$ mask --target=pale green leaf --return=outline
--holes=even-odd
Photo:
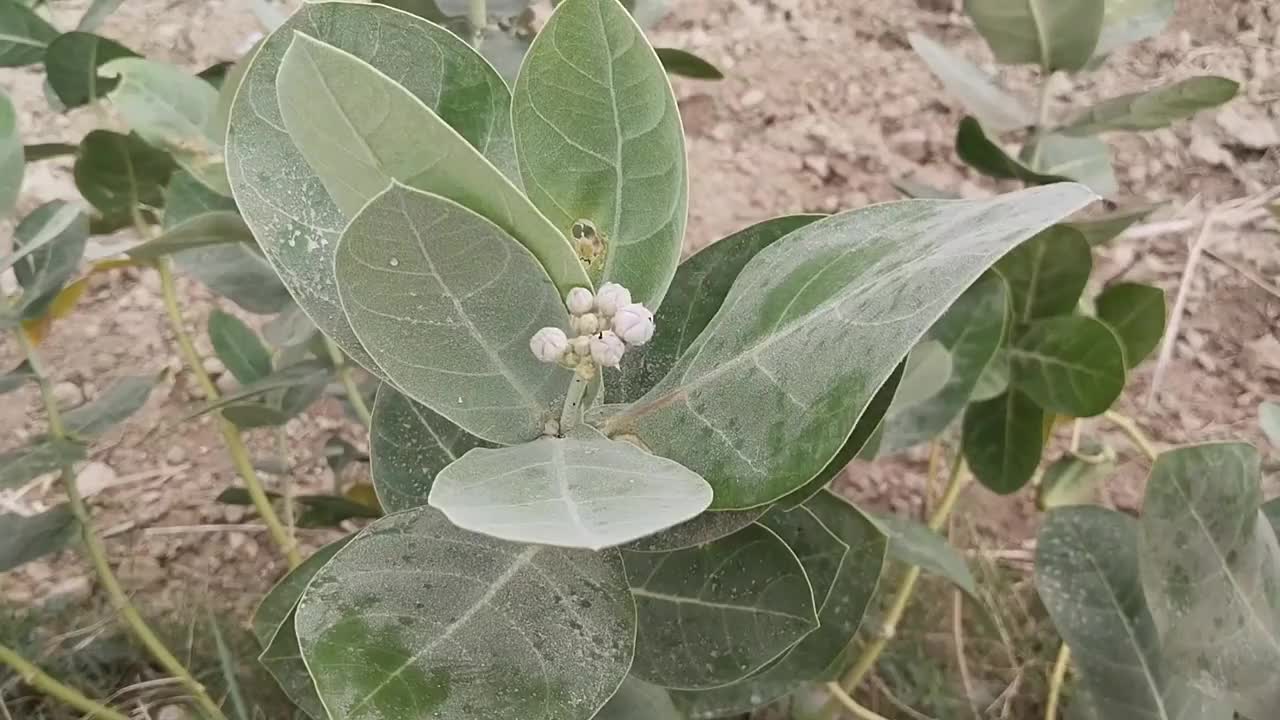
[[[1044,411],[1025,394],[1014,388],[1010,388],[992,399],[970,404],[965,412],[962,427],[962,450],[971,471],[982,484],[996,493],[1009,494],[1021,489],[1032,477],[1039,464],[1044,443]]]
[[[873,397],[928,328],[996,259],[1057,220],[1089,203],[1093,195],[1080,185],[1062,184],[981,201],[916,200],[884,204],[819,220],[785,236],[757,254],[742,271],[715,317],[662,381],[639,401],[606,421],[607,434],[636,434],[649,448],[692,469],[713,485],[716,509],[744,509],[776,500],[807,483],[839,452]]]
[[[247,385],[270,375],[273,366],[270,353],[253,330],[236,317],[215,308],[210,314],[208,320],[208,332],[213,349],[218,358],[239,383]]]
[[[402,720],[407,717],[453,720],[506,717],[528,720],[589,720],[605,704],[625,678],[634,648],[636,618],[618,551],[596,553],[532,545],[517,545],[460,530],[434,509],[419,508],[378,519],[341,550],[312,580],[297,607],[295,625],[303,655],[329,716],[337,720]]]
[[[73,171],[76,187],[84,198],[105,218],[132,222],[133,214],[143,207],[157,208],[163,206],[165,188],[174,169],[174,163],[169,154],[148,144],[135,134],[124,135],[105,130],[93,130],[84,137],[77,151]]]
[[[873,522],[888,538],[888,555],[891,559],[920,568],[924,571],[938,576],[954,584],[971,596],[977,597],[976,584],[962,554],[941,535],[918,521],[895,515],[876,513],[871,516]]]
[[[617,0],[563,0],[534,40],[513,89],[512,116],[521,174],[531,201],[565,234],[581,219],[593,223],[604,251],[585,254],[593,280],[619,283],[630,290],[634,301],[658,310],[679,261],[687,215],[688,181],[683,132],[673,93],[660,61],[638,26]]]
[[[1280,404],[1273,402],[1261,402],[1258,409],[1258,419],[1260,428],[1272,446],[1280,449]]]
[[[911,46],[942,84],[946,91],[957,98],[968,112],[978,118],[982,125],[996,132],[1004,132],[1029,127],[1035,124],[1035,115],[1020,99],[1011,94],[980,68],[923,34],[914,32],[907,35]]]
[[[734,534],[707,544],[669,553],[623,553],[638,614],[639,629],[632,675],[666,688],[708,689],[733,683],[763,668],[819,626],[813,591],[798,557],[775,533],[756,523]],[[688,651],[698,648],[696,656]]]
[[[1159,204],[1123,208],[1110,212],[1064,223],[1082,233],[1090,246],[1098,246],[1109,242],[1119,236],[1133,224],[1145,218],[1158,208]]]
[[[1093,55],[1099,39],[1104,17],[1104,0],[965,0],[965,9],[1000,62],[1012,64],[1025,63],[1039,64],[1044,70],[1079,70],[1087,64]]]
[[[1106,0],[1102,28],[1095,52],[1095,56],[1102,56],[1129,44],[1157,35],[1163,30],[1175,12],[1176,0]]]
[[[12,252],[0,260],[0,272],[6,270],[36,253],[43,250],[51,243],[73,242],[75,237],[88,231],[83,214],[75,205],[57,201],[46,204],[29,214],[22,222],[30,222],[29,236],[20,242],[16,242]],[[15,241],[20,239],[15,234]]]
[[[411,400],[384,383],[378,390],[372,413],[369,445],[372,484],[382,507],[389,513],[426,505],[432,485],[439,472],[474,448],[489,448],[493,445],[472,435],[442,416]]]
[[[1010,360],[1012,385],[1033,398],[1045,411],[1075,417],[1087,417],[1101,414],[1109,408],[1123,389],[1126,377],[1123,348],[1114,332],[1099,320],[1083,316],[1060,316],[1035,321],[1007,351]]]
[[[931,328],[926,337],[941,344],[950,354],[950,374],[943,386],[924,400],[909,407],[900,408],[893,406],[885,417],[879,451],[883,454],[906,448],[937,436],[961,414],[1001,344],[1005,329],[1009,293],[1005,283],[997,273],[986,273],[967,289]]]
[[[670,74],[696,79],[707,80],[719,80],[724,78],[724,74],[714,64],[691,52],[675,48],[655,48],[655,52],[661,63],[664,70]]]
[[[28,383],[36,381],[36,375],[32,369],[28,361],[24,359],[16,366],[7,372],[0,375],[0,395],[14,391]]]
[[[1185,79],[1146,92],[1134,93],[1101,101],[1072,120],[1061,132],[1071,135],[1089,135],[1109,131],[1138,131],[1162,128],[1203,110],[1219,106],[1232,99],[1240,87],[1235,81],[1215,76],[1203,76]]]
[[[1229,700],[1238,711],[1251,718],[1271,717],[1280,697],[1280,680],[1275,671],[1280,662],[1280,544],[1267,518],[1258,510],[1261,499],[1259,454],[1252,446],[1241,443],[1216,443],[1179,448],[1161,454],[1154,463],[1146,491],[1140,525],[1139,546],[1142,584],[1162,642],[1162,651],[1171,666],[1187,676],[1204,692]]]
[[[1092,255],[1088,243],[1078,231],[1063,225],[1055,225],[1039,234],[1001,258],[995,267],[1008,284],[1013,319],[1021,324],[1045,317],[1067,314],[1075,308],[1092,270]]]
[[[1116,466],[1113,457],[1109,454],[1098,460],[1086,460],[1071,456],[1064,456],[1050,465],[1045,471],[1039,482],[1037,489],[1037,505],[1042,511],[1064,506],[1089,504],[1096,498],[1099,486],[1115,472]]]
[[[60,35],[50,43],[43,57],[48,84],[66,109],[80,107],[110,93],[116,86],[118,80],[98,77],[98,68],[111,60],[127,57],[138,57],[137,53],[116,41],[87,32],[75,31]]]
[[[210,273],[201,271],[200,260],[210,256],[199,252],[183,253],[213,246],[242,244],[244,250],[253,253],[250,249],[254,244],[253,236],[239,215],[232,210],[216,210],[200,213],[174,225],[167,225],[162,233],[151,239],[129,248],[124,252],[131,258],[142,261],[157,259],[169,255],[178,256],[179,264],[197,276],[209,277]],[[236,252],[233,257],[242,253]]]
[[[1102,196],[1110,196],[1117,193],[1118,187],[1107,144],[1096,136],[1076,137],[1055,133],[1050,133],[1033,140],[1028,149],[1031,169],[1044,175],[1067,178],[1083,184]]]
[[[1009,365],[1007,356],[1003,348],[998,348],[992,357],[990,362],[979,377],[970,399],[973,403],[988,400],[1003,394],[1009,386]]]
[[[237,207],[234,199],[211,190],[185,171],[178,169],[173,175],[166,193],[164,206],[163,227],[167,230],[182,224],[199,215],[216,211],[236,211]]]
[[[93,32],[122,4],[123,0],[91,0],[88,7],[84,12],[77,24],[76,31]]]
[[[905,362],[903,376],[889,409],[889,413],[905,411],[925,401],[938,392],[949,382],[952,372],[952,357],[946,346],[936,340],[927,338],[920,341],[910,352]]]
[[[627,442],[614,441],[586,427],[582,432],[563,438],[545,438],[508,448],[474,449],[439,472],[430,490],[429,503],[461,528],[515,542],[599,550],[628,543],[693,518],[709,506],[713,491],[703,479],[675,462],[648,453]]]
[[[239,239],[244,226],[224,215],[222,219],[206,219],[197,224],[195,220],[174,230],[191,231],[185,236],[196,246],[176,253],[174,259],[179,269],[197,279],[215,293],[232,301],[246,311],[257,314],[271,314],[279,312],[293,303],[291,296],[269,264],[253,245],[247,242],[227,242],[233,238]]]
[[[21,189],[25,166],[24,148],[19,129],[16,110],[7,93],[0,91],[0,219],[6,218],[13,210],[17,202]]]
[[[1095,303],[1098,318],[1109,326],[1120,340],[1123,347],[1126,367],[1134,368],[1155,349],[1164,333],[1166,308],[1164,291],[1157,287],[1136,283],[1119,283],[1108,287],[1096,298]]]
[[[146,375],[125,376],[114,382],[91,401],[73,410],[65,411],[62,418],[67,432],[82,438],[91,438],[100,434],[123,421],[143,407],[162,375],[150,374]]]
[[[446,198],[396,184],[373,200],[352,220],[342,237],[335,260],[335,272],[344,309],[362,345],[399,389],[479,438],[506,444],[528,441],[542,434],[547,421],[557,417],[572,373],[556,365],[542,363],[529,351],[528,340],[540,327],[568,328],[568,314],[554,286],[533,255],[496,225]]]
[[[14,257],[20,258],[13,266],[14,273],[23,292],[13,311],[20,319],[29,320],[42,317],[65,284],[78,270],[88,238],[89,229],[86,216],[72,205],[55,199],[40,206],[25,217],[14,230]]]
[[[10,513],[0,514],[0,572],[6,572],[26,563],[62,549],[75,538],[80,526],[67,504],[62,504],[40,513],[27,516]]]
[[[17,487],[43,474],[60,470],[63,466],[84,460],[86,456],[86,449],[83,445],[73,442],[46,438],[37,441],[30,445],[0,453],[0,489],[7,489]]]
[[[1121,513],[1092,506],[1060,508],[1049,513],[1038,535],[1035,568],[1035,585],[1056,628],[1072,652],[1072,664],[1097,718],[1124,718],[1128,720],[1230,720],[1230,709],[1213,703],[1172,673],[1161,659],[1160,643],[1139,582],[1137,522]]]
[[[669,692],[665,689],[645,682],[634,677],[628,677],[615,694],[596,716],[594,720],[686,720],[673,704]]]
[[[1016,179],[1028,185],[1042,185],[1070,181],[1067,177],[1037,171],[1022,161],[1010,155],[992,139],[988,137],[981,124],[975,117],[964,117],[958,127],[956,137],[956,151],[960,159],[984,175],[998,179]]]
[[[650,390],[670,369],[716,314],[741,270],[759,251],[798,228],[820,219],[822,215],[793,215],[778,217],[749,226],[703,248],[680,263],[663,303],[654,314],[655,335],[646,345],[628,350],[619,369],[604,371],[606,401],[613,403],[633,402]]]
[[[24,4],[15,0],[0,0],[0,67],[16,67],[40,62],[46,47],[59,33],[56,29]]]
[[[220,413],[224,419],[242,430],[266,427],[277,427],[286,423],[289,417],[283,410],[265,403],[249,402],[229,405],[221,409]]]

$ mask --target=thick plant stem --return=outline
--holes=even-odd
[[[1137,425],[1135,421],[1128,417],[1117,412],[1108,410],[1104,414],[1105,418],[1125,433],[1134,445],[1153,462],[1157,459],[1158,453],[1154,446]]]
[[[254,467],[249,453],[235,425],[219,416],[218,425],[236,471],[244,481],[246,489],[255,508],[275,542],[284,554],[291,570],[301,564],[302,560],[296,545],[274,510]],[[218,389],[204,369],[201,358],[183,324],[172,272],[166,259],[161,259],[156,265],[160,275],[164,303],[178,346],[186,364],[194,375],[209,400],[216,400],[220,395]]]
[[[341,350],[334,342],[326,337],[325,342],[326,349],[343,385],[349,402],[366,428],[371,426],[371,413],[355,381],[352,368],[346,364],[344,355]]]
[[[564,436],[578,424],[582,416],[582,403],[587,388],[591,380],[582,376],[579,372],[575,370],[571,384],[565,397],[560,422],[559,435]]]
[[[73,468],[68,464],[61,468],[61,480],[64,486],[72,513],[80,526],[81,536],[85,551],[114,608],[133,635],[145,648],[163,669],[182,683],[209,717],[219,720],[226,720],[219,707],[200,684],[155,634],[134,606],[112,569],[104,545],[94,529],[91,517],[80,493]],[[39,388],[44,402],[52,437],[65,441],[67,435],[48,377],[38,352],[24,330],[19,329],[16,333]]]
[[[1045,720],[1056,720],[1058,711],[1059,700],[1070,659],[1070,649],[1064,642],[1059,648],[1051,676],[1046,702]]]
[[[12,668],[24,683],[65,704],[85,714],[86,720],[130,720],[127,716],[85,696],[77,690],[54,679],[7,647],[0,645],[0,662]]]

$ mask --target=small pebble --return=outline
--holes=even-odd
[[[69,382],[59,382],[53,386],[53,395],[60,409],[74,408],[82,404],[85,400],[83,392],[80,387],[73,383]]]

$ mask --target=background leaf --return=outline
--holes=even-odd
[[[162,233],[151,239],[127,249],[126,254],[135,260],[144,261],[157,259],[169,255],[181,255],[180,260],[185,269],[189,266],[195,267],[200,263],[194,258],[205,258],[205,254],[195,252],[188,254],[184,252],[212,246],[241,244],[245,246],[241,249],[252,253],[253,237],[240,216],[232,210],[219,210],[199,214],[166,228]],[[197,277],[213,277],[208,273],[197,271]],[[238,257],[238,252],[231,257]]]
[[[942,84],[946,91],[960,101],[964,108],[978,119],[982,125],[998,133],[1029,127],[1035,124],[1035,115],[1022,101],[997,84],[994,79],[974,64],[923,34],[914,32],[907,35],[911,46]]]
[[[1123,349],[1114,333],[1100,321],[1083,316],[1062,316],[1037,320],[1007,351],[1011,365],[1011,376],[1013,385],[1036,401],[1046,411],[1074,417],[1088,417],[1101,414],[1117,399],[1124,386],[1126,375]]]
[[[920,522],[900,516],[881,513],[875,513],[870,517],[874,523],[888,538],[888,556],[896,561],[921,568],[954,584],[972,597],[978,597],[974,579],[961,553],[941,535]]]
[[[572,374],[555,364],[543,364],[528,349],[529,338],[541,326],[568,328],[568,314],[555,287],[530,252],[491,222],[448,199],[396,184],[368,204],[344,231],[335,261],[335,274],[348,320],[368,352],[403,392],[480,438],[499,443],[521,443],[542,435],[547,420],[556,417]]]
[[[82,106],[110,93],[116,87],[117,79],[98,77],[98,68],[111,60],[126,57],[138,57],[137,53],[116,41],[87,32],[73,31],[58,36],[49,45],[43,57],[48,84],[66,109],[70,109]]]
[[[813,591],[797,555],[773,532],[756,523],[732,535],[703,545],[669,553],[623,553],[637,610],[639,631],[632,673],[643,680],[668,688],[705,689],[731,684],[761,669],[819,626]],[[701,650],[696,657],[687,651],[696,646]]]
[[[1189,117],[1200,111],[1226,103],[1234,97],[1239,87],[1238,83],[1222,77],[1204,76],[1178,81],[1150,91],[1125,95],[1099,102],[1072,120],[1061,132],[1070,135],[1090,135],[1102,132],[1123,130],[1132,131],[1150,130],[1165,127],[1178,120]]]
[[[962,428],[962,447],[965,458],[975,477],[987,488],[999,494],[1010,494],[1022,488],[1032,477],[1039,464],[1044,443],[1044,411],[1029,397],[1015,388],[1009,388],[1006,392],[992,399],[973,403],[965,411]]]
[[[633,677],[628,677],[614,695],[595,717],[595,720],[684,720],[683,715],[676,709],[667,690],[650,684]]]
[[[123,0],[92,0],[78,22],[76,30],[86,32],[93,32],[122,4]]]
[[[262,599],[254,611],[251,622],[251,629],[259,644],[265,647],[292,614],[302,594],[316,573],[342,548],[350,541],[353,536],[347,536],[322,547],[308,557],[303,563],[280,579]]]
[[[927,329],[995,259],[1056,220],[1090,202],[1091,194],[1079,185],[1065,184],[1011,194],[987,201],[964,202],[919,200],[884,204],[827,218],[803,227],[758,253],[739,275],[719,312],[664,380],[638,402],[606,421],[609,436],[622,432],[638,435],[652,450],[697,472],[715,488],[714,509],[743,509],[775,500],[807,483],[838,453],[876,393]]]
[[[329,715],[347,720],[399,720],[406,715],[447,719],[512,716],[532,720],[588,720],[606,703],[626,676],[634,642],[635,612],[626,591],[626,577],[616,551],[597,553],[512,544],[459,530],[433,508],[418,508],[375,520],[314,577],[298,605],[295,625],[304,657]]]
[[[40,513],[27,516],[10,513],[0,514],[0,573],[12,570],[26,563],[61,550],[77,536],[80,525],[66,503]]]
[[[671,74],[695,79],[710,80],[719,80],[724,78],[724,74],[715,65],[691,52],[675,48],[667,48],[661,47],[654,50],[665,71]]]
[[[1053,462],[1045,471],[1037,486],[1037,508],[1046,511],[1063,506],[1089,504],[1096,498],[1098,486],[1115,472],[1116,468],[1114,460],[1109,453],[1101,461],[1088,461],[1068,455]]]
[[[1055,133],[1050,133],[1033,140],[1028,149],[1031,169],[1043,175],[1067,178],[1083,184],[1103,196],[1115,195],[1118,191],[1118,185],[1112,165],[1108,145],[1098,137],[1076,137]]]
[[[566,438],[544,438],[508,448],[474,449],[439,472],[431,488],[429,502],[461,528],[515,542],[599,550],[628,543],[680,523],[700,514],[711,503],[711,488],[702,478],[675,462],[648,453],[626,442],[611,440],[591,429]]]
[[[86,448],[78,443],[47,438],[36,441],[29,445],[0,453],[0,490],[17,487],[43,474],[60,470],[63,466],[84,460],[86,456]]]
[[[1123,46],[1160,34],[1174,14],[1177,0],[1106,0],[1102,28],[1095,52],[1095,56],[1105,55]]]
[[[688,183],[683,131],[672,90],[660,61],[631,16],[614,0],[563,0],[533,42],[513,89],[512,116],[521,173],[530,200],[565,234],[582,218],[594,224],[604,243],[603,261],[594,258],[589,268],[593,280],[617,282],[630,290],[634,301],[643,303],[651,310],[658,309],[679,261],[687,215]]]
[[[1126,367],[1134,368],[1153,351],[1164,334],[1166,310],[1164,291],[1157,287],[1135,283],[1118,283],[1105,289],[1095,300],[1097,315],[1118,337],[1123,347]]]
[[[1078,231],[1063,225],[1054,225],[1008,253],[995,266],[1008,285],[1013,316],[1016,323],[1026,323],[1040,318],[1066,314],[1073,311],[1086,285],[1092,269],[1092,257],[1089,245]]]
[[[59,33],[56,29],[26,6],[16,0],[0,0],[0,67],[16,67],[40,62],[46,47]]]
[[[1089,61],[1097,45],[1104,18],[1104,0],[965,0],[965,9],[999,61],[1006,64],[1037,63],[1046,71],[1082,69]]]
[[[237,318],[220,310],[214,309],[210,314],[208,320],[208,332],[214,352],[239,383],[247,385],[272,374],[272,363],[270,354],[254,331]]]
[[[104,130],[93,130],[84,137],[77,151],[73,171],[76,186],[83,197],[105,217],[131,223],[133,214],[143,207],[159,208],[164,205],[165,189],[174,168],[174,162],[168,153],[151,146],[136,135],[124,135]]]
[[[0,219],[6,218],[15,208],[21,189],[25,166],[24,150],[18,125],[16,111],[7,93],[0,91]]]
[[[22,257],[12,267],[23,293],[12,312],[23,320],[32,320],[43,316],[66,282],[77,272],[87,242],[89,229],[86,217],[72,206],[60,200],[54,200],[41,205],[25,217],[14,230],[14,257]]]
[[[1160,206],[1158,203],[1152,205],[1136,206],[1118,209],[1112,212],[1072,221],[1064,224],[1082,233],[1088,243],[1092,247],[1107,243],[1120,235],[1133,224],[1144,219]]]
[[[995,142],[988,137],[978,120],[972,117],[964,117],[958,126],[956,138],[956,151],[961,160],[986,176],[998,179],[1015,179],[1030,185],[1043,185],[1070,181],[1068,177],[1039,172],[1010,155]]]
[[[93,438],[128,418],[144,406],[152,391],[163,375],[153,374],[121,377],[91,401],[73,410],[64,412],[63,421],[67,431],[82,438]]]

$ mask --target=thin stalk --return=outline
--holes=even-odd
[[[64,486],[72,513],[80,525],[82,541],[87,555],[114,608],[134,636],[165,671],[180,681],[209,716],[218,720],[226,720],[219,708],[203,687],[155,634],[134,606],[112,569],[105,548],[93,526],[91,517],[80,493],[73,468],[68,464],[61,467],[61,480]],[[67,439],[65,427],[39,353],[23,329],[19,329],[16,334],[40,389],[48,419],[51,437],[61,440]]]
[[[587,388],[590,383],[590,379],[583,376],[579,371],[575,370],[572,381],[565,398],[561,415],[559,432],[561,436],[565,435],[579,423],[582,417],[582,402]]]
[[[127,716],[87,697],[75,689],[62,683],[45,673],[41,669],[29,662],[7,647],[0,645],[0,662],[11,667],[19,676],[24,683],[63,703],[86,714],[86,720],[130,720]]]
[[[1046,701],[1045,720],[1056,720],[1059,700],[1069,663],[1071,653],[1066,643],[1062,643],[1058,651],[1052,672]]]
[[[484,35],[484,31],[488,22],[486,0],[469,0],[468,7],[468,18],[473,34],[473,47],[479,48]]]
[[[1049,123],[1052,84],[1055,77],[1053,72],[1044,73],[1039,89],[1037,111],[1037,123],[1032,135],[1034,143],[1031,158],[1031,164],[1033,168],[1038,167],[1041,155],[1041,145],[1040,140],[1046,131]]]
[[[830,682],[826,685],[833,697],[837,701],[861,720],[888,720],[885,717],[865,707],[858,703],[836,682]]]
[[[1124,432],[1135,446],[1139,448],[1153,463],[1157,459],[1158,453],[1154,446],[1132,419],[1118,412],[1109,410],[1104,413],[1104,418]]]
[[[279,519],[253,466],[251,457],[236,426],[219,415],[218,424],[234,468],[244,481],[248,493],[255,508],[274,540],[286,557],[290,570],[303,562],[296,545]],[[218,399],[220,394],[216,386],[204,369],[201,358],[183,324],[172,272],[167,259],[163,258],[155,264],[160,276],[164,303],[172,329],[185,362],[210,401]]]
[[[346,364],[344,355],[341,350],[334,342],[326,337],[325,346],[332,362],[340,378],[350,403],[363,424],[367,427],[371,427],[371,413],[355,381],[351,366]]]

